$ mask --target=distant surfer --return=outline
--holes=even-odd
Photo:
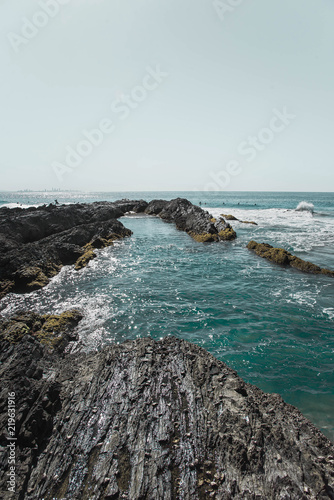
[[[55,205],[58,205],[59,204],[56,198],[55,200]]]

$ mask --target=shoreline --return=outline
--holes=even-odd
[[[84,498],[141,497],[164,498],[160,492],[168,491],[171,497],[176,496],[182,483],[192,495],[219,497],[229,491],[237,495],[249,491],[264,499],[278,497],[269,495],[288,494],[295,499],[322,492],[320,498],[329,498],[334,491],[330,485],[334,461],[334,445],[295,408],[283,402],[280,396],[266,394],[256,387],[246,383],[230,368],[196,345],[173,337],[166,337],[160,342],[145,338],[107,347],[96,353],[65,352],[67,341],[45,342],[57,329],[44,326],[43,319],[36,317],[31,327],[22,316],[12,324],[2,323],[1,360],[0,369],[10,392],[10,383],[15,382],[16,404],[28,411],[18,425],[19,474],[23,498],[33,498],[37,491],[43,496],[51,488],[56,498],[76,494]],[[219,232],[232,229],[224,219],[217,220],[204,210],[184,200],[146,202],[121,200],[118,205],[98,202],[90,216],[106,217],[101,230],[101,221],[95,219],[93,236],[79,225],[82,244],[79,256],[73,264],[83,257],[89,262],[93,248],[104,248],[114,232],[115,219],[138,209],[138,215],[145,213],[159,217],[166,222],[173,222],[179,230],[186,232],[199,245],[207,241],[214,245],[221,239]],[[72,227],[65,230],[59,226],[56,235],[63,245],[74,241]],[[75,337],[71,334],[78,324],[60,327],[59,333],[67,332],[75,352]],[[117,428],[113,428],[114,408],[125,403]],[[17,242],[19,250],[34,243],[13,241],[6,250],[12,252]],[[96,441],[93,429],[98,429],[99,421],[106,429]],[[35,395],[32,401],[19,387],[29,386]],[[42,472],[48,466],[58,477],[45,478]],[[126,430],[129,418],[134,420],[131,440]],[[42,237],[36,242],[52,241],[53,235],[44,235],[42,224]],[[157,449],[163,460],[158,473],[156,468]],[[139,478],[137,466],[142,460],[142,452],[146,458]],[[72,460],[79,445],[82,461]],[[14,236],[19,220],[19,216],[8,233]],[[44,430],[36,434],[34,421],[39,422]],[[46,218],[59,208],[46,207]],[[109,444],[118,435],[111,456]],[[93,441],[87,442],[86,432],[93,432]],[[312,470],[308,477],[302,479],[302,470]],[[113,385],[115,378],[123,383],[116,390]],[[117,221],[125,237],[131,234]],[[178,366],[176,378],[169,367]],[[106,404],[105,394],[109,391],[111,396]],[[163,426],[164,438],[158,439]],[[46,450],[57,450],[54,456]],[[16,333],[21,338],[14,342]],[[96,383],[103,380],[102,388]],[[36,215],[36,210],[27,211]]]
[[[16,408],[21,409],[16,428],[16,485],[20,500],[38,498],[115,498],[177,498],[183,490],[191,498],[224,498],[228,494],[233,496],[252,495],[264,500],[275,499],[284,494],[296,500],[305,496],[311,498],[331,498],[334,492],[331,484],[334,468],[334,445],[294,407],[284,402],[279,395],[264,393],[256,387],[245,383],[232,369],[198,346],[171,336],[159,341],[143,338],[103,348],[100,352],[64,354],[64,345],[44,343],[28,333],[13,347],[5,349],[1,341],[0,368],[4,391],[14,393]],[[6,478],[3,473],[0,480],[2,488]],[[4,419],[3,403],[0,418]],[[1,460],[7,460],[5,450]],[[32,321],[40,321],[36,315]]]

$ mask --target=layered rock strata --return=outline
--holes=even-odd
[[[106,347],[99,353],[64,354],[40,343],[33,331],[29,332],[14,346],[4,337],[0,344],[1,411],[0,490],[6,492],[8,457],[6,428],[8,392],[15,392],[16,418],[16,490],[18,500],[53,499],[162,499],[231,499],[237,498],[266,500],[287,499],[297,500],[334,498],[334,447],[297,409],[287,404],[277,395],[269,395],[240,379],[236,373],[200,347],[172,337],[157,341],[146,338]]]

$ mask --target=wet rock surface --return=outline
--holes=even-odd
[[[246,224],[259,225],[256,222],[252,221],[245,221],[241,220],[230,214],[221,214],[222,217],[226,220],[231,220],[240,222]]]
[[[1,457],[0,490],[6,492],[6,474],[7,454],[6,443],[7,393],[15,390],[16,410],[17,493],[19,499],[180,499],[310,499],[334,498],[334,446],[292,406],[285,404],[279,395],[269,395],[242,381],[235,372],[200,347],[170,336],[158,342],[146,338],[107,347],[97,353],[64,354],[42,345],[32,336],[26,335],[16,346],[2,340],[0,372],[2,383],[0,407],[1,413]]]
[[[93,249],[111,245],[114,240],[131,235],[131,231],[127,229],[116,219],[130,211],[143,212],[147,205],[144,201],[121,200],[113,203],[105,202],[98,202],[89,204],[53,205],[23,209],[18,208],[12,209],[4,208],[0,209],[0,298],[10,292],[28,292],[42,287],[48,284],[50,278],[56,275],[63,265],[75,264],[79,259],[78,269],[85,266],[95,256]]]
[[[72,343],[78,339],[76,328],[82,317],[81,313],[75,309],[58,315],[41,315],[27,311],[21,311],[9,319],[0,317],[0,373],[1,381],[0,404],[0,462],[1,466],[0,483],[0,498],[24,498],[28,479],[36,463],[36,459],[54,430],[53,418],[60,408],[60,392],[61,386],[52,376],[61,359],[66,348]],[[15,495],[8,491],[8,460],[10,436],[15,438]],[[13,396],[15,410],[14,423],[9,424],[8,395]],[[15,433],[9,436],[9,431]]]
[[[167,222],[174,222],[179,229],[187,232],[197,241],[202,242],[234,239],[236,235],[232,227],[222,219],[217,221],[207,212],[185,200],[179,198],[171,201],[156,200],[148,204],[145,200],[121,200],[114,202],[98,202],[86,204],[52,205],[22,209],[18,208],[12,209],[4,208],[0,209],[0,299],[9,292],[26,293],[46,286],[64,265],[74,265],[78,271],[87,265],[91,259],[96,257],[94,250],[112,245],[115,240],[126,237],[133,234],[117,219],[130,212],[158,215]]]
[[[174,222],[178,229],[186,232],[198,242],[212,242],[222,240],[232,240],[236,238],[236,234],[232,227],[223,218],[217,219],[213,218],[211,214],[199,207],[194,205],[186,199],[178,198],[168,202],[163,200],[154,200],[150,202],[145,210],[145,213],[158,216],[167,222]]]
[[[48,314],[42,315],[33,312],[25,311],[21,311],[9,319],[5,318],[0,315],[0,348],[6,350],[8,345],[20,343],[25,336],[30,336],[37,340],[42,344],[47,346],[60,352],[66,348],[70,341],[78,340],[78,336],[75,332],[75,328],[83,317],[79,310],[73,309],[57,315]]]
[[[46,499],[208,499],[315,499],[334,498],[334,445],[294,408],[284,403],[280,396],[267,394],[241,380],[235,372],[196,345],[171,337],[159,341],[140,339],[106,347],[100,352],[84,353],[69,347],[76,341],[81,313],[74,310],[58,315],[40,315],[22,310],[10,319],[0,317],[0,375],[2,383],[0,397],[0,498],[14,498],[7,490],[8,448],[8,393],[15,392],[15,422],[16,496],[19,500]],[[216,220],[207,212],[182,199],[172,201],[156,200],[152,202],[122,200],[115,202],[28,209],[0,210],[0,240],[4,243],[0,255],[0,264],[3,294],[11,290],[24,291],[45,285],[53,274],[58,272],[62,265],[72,263],[80,270],[94,255],[94,249],[108,246],[117,237],[124,237],[131,233],[116,219],[129,212],[152,214],[174,224],[198,241],[216,241],[235,238],[235,232],[224,219]],[[300,260],[281,249],[250,242],[249,248],[270,253],[272,260],[297,267]]]
[[[301,259],[281,248],[276,248],[266,243],[258,243],[252,240],[248,243],[247,248],[255,252],[257,255],[270,261],[284,266],[290,266],[299,270],[300,271],[313,274],[322,274],[327,276],[334,277],[334,271],[322,268],[310,262]]]

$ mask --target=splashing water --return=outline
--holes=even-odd
[[[6,318],[22,309],[33,310],[41,314],[55,314],[71,308],[79,308],[85,316],[78,331],[85,351],[100,349],[106,345],[140,337],[159,338],[172,335],[197,343],[236,370],[241,377],[268,392],[280,393],[285,401],[297,407],[334,441],[334,336],[334,283],[331,277],[304,274],[292,269],[286,269],[259,258],[245,247],[251,239],[283,248],[322,267],[334,268],[334,193],[228,193],[214,192],[201,195],[202,205],[217,219],[221,213],[232,214],[241,220],[255,221],[258,225],[244,224],[235,220],[232,224],[239,236],[234,242],[200,245],[186,234],[156,217],[131,216],[120,219],[133,232],[133,236],[96,252],[98,257],[79,273],[71,266],[65,266],[46,288],[23,295],[9,294],[0,301],[0,312]],[[53,202],[56,195],[59,202],[69,202],[127,198],[145,199],[186,197],[198,204],[199,193],[145,193],[85,194],[64,192],[63,196],[59,192],[47,194],[6,193],[0,196],[3,201],[35,204]],[[312,200],[318,209],[312,214],[313,205],[303,200]]]
[[[311,203],[304,201],[303,201],[299,203],[296,208],[296,211],[307,211],[313,213],[314,211],[314,205]]]

